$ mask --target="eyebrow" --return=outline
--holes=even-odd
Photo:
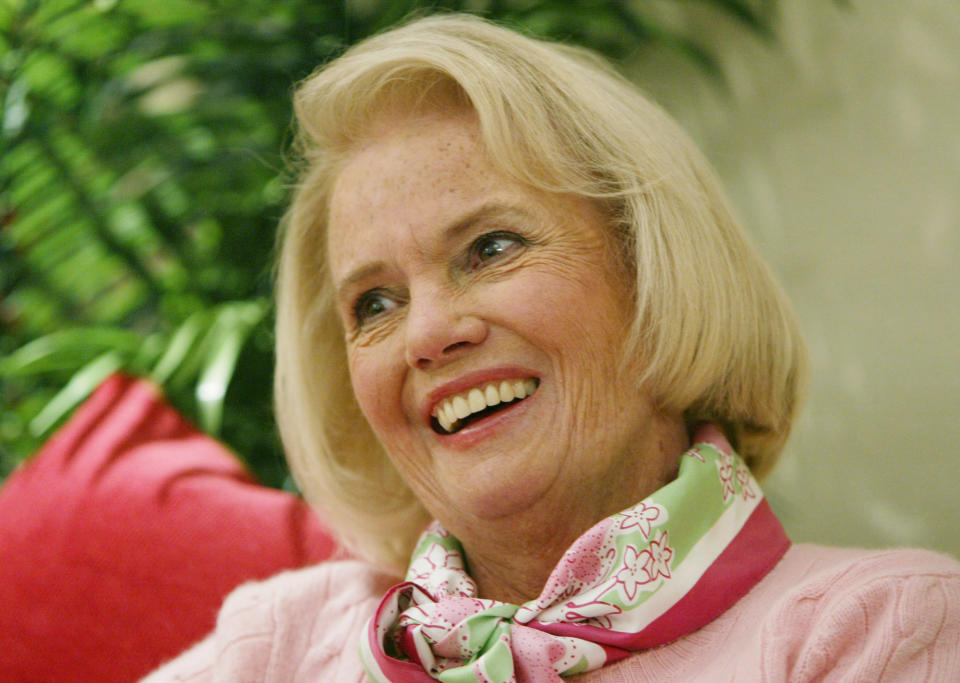
[[[518,207],[498,201],[493,201],[482,205],[478,208],[450,222],[442,231],[442,239],[448,243],[477,224],[494,218],[510,216],[523,220],[530,220],[530,214]],[[339,284],[335,284],[335,291],[338,298],[342,298],[343,292],[359,282],[378,274],[387,268],[385,262],[377,260],[361,266],[347,274]]]

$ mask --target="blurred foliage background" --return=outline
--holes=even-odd
[[[352,43],[419,10],[469,10],[540,35],[584,44],[620,60],[640,48],[677,52],[722,84],[723,74],[695,38],[659,23],[644,0],[477,0],[466,2],[267,0],[0,0],[0,351],[0,480],[33,452],[105,376],[120,368],[155,379],[182,413],[233,448],[263,482],[273,486],[290,485],[271,417],[272,330],[271,275],[275,233],[291,181],[283,159],[290,136],[292,84]],[[756,36],[773,37],[775,0],[703,0]]]

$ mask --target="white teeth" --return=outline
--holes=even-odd
[[[538,386],[538,381],[532,378],[517,380],[504,380],[473,388],[468,391],[446,399],[440,402],[434,410],[434,416],[442,428],[449,433],[455,431],[460,427],[459,421],[474,413],[479,412],[490,406],[525,398],[535,392]]]
[[[452,402],[452,405],[457,418],[462,419],[468,416],[471,412],[469,405],[465,399],[461,396],[455,396]]]
[[[471,413],[478,412],[487,407],[485,399],[485,394],[475,387],[474,389],[469,390],[468,397],[469,406]]]
[[[448,401],[443,406],[444,410],[448,424],[453,425],[458,419],[454,410],[452,401]]]
[[[453,424],[447,417],[444,411],[438,411],[436,418],[439,423],[444,430],[451,433]]]

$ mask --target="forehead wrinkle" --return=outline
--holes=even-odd
[[[492,200],[486,202],[479,207],[452,221],[448,225],[443,231],[444,238],[448,241],[453,241],[462,234],[469,231],[475,224],[500,217],[511,217],[529,220],[530,216],[527,212],[520,208],[499,200]]]
[[[498,190],[503,173],[491,164],[480,138],[476,120],[470,120],[470,129],[465,140],[460,133],[429,140],[433,153],[424,160],[420,154],[423,148],[418,139],[419,128],[400,126],[394,121],[355,149],[334,182],[332,196],[344,201],[351,222],[364,221],[373,226],[381,222],[387,209],[396,214],[393,219],[409,221],[400,234],[406,235],[406,248],[425,264],[444,263],[449,256],[450,246],[477,224],[500,217],[518,219],[526,223],[535,218],[508,194],[504,197]],[[363,263],[363,255],[350,247],[349,225],[340,222],[341,257],[348,256],[347,273],[339,283],[334,281],[334,288],[339,296],[362,280],[376,277],[378,273],[390,270],[393,254],[404,245],[389,245],[390,253],[371,253],[371,263]],[[415,216],[404,216],[402,195],[408,195],[415,204],[424,193],[452,193],[444,203],[453,203],[452,218],[437,216],[439,227],[424,222]],[[433,170],[442,174],[452,163],[455,175],[466,173],[467,189],[472,186],[480,205],[471,206],[462,183],[445,187],[425,187],[417,182]],[[403,172],[382,174],[378,168],[385,157],[392,157],[407,169]],[[399,205],[390,206],[390,197],[401,197]],[[359,257],[353,267],[349,269],[349,255]],[[349,191],[356,182],[364,195]],[[462,117],[443,116],[442,120],[455,120]],[[376,208],[383,197],[388,205]],[[332,255],[328,247],[328,265]],[[397,135],[391,138],[386,132]]]
[[[343,292],[351,288],[357,283],[377,275],[385,270],[386,266],[384,262],[378,260],[361,266],[352,271],[338,283],[334,283],[336,292],[338,296],[342,296]]]
[[[421,235],[422,230],[408,225],[411,241],[420,256],[429,261],[442,260],[445,245],[457,241],[459,237],[479,223],[500,217],[511,217],[529,221],[530,215],[521,208],[494,199],[449,221],[440,231],[442,238],[436,249],[431,249],[429,245],[429,237]],[[376,260],[358,267],[348,273],[335,287],[339,294],[357,283],[384,272],[388,266],[383,260]]]

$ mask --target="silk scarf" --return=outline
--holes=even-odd
[[[695,445],[681,457],[677,478],[632,507],[597,523],[578,539],[562,557],[537,598],[520,606],[478,598],[476,585],[467,572],[462,545],[435,521],[418,540],[405,581],[390,589],[381,602],[361,641],[361,656],[370,679],[378,683],[426,683],[436,680],[452,683],[542,683],[589,671],[644,649],[666,644],[698,629],[723,613],[769,572],[791,544],[744,462],[734,453],[716,425],[701,425],[695,436]]]

